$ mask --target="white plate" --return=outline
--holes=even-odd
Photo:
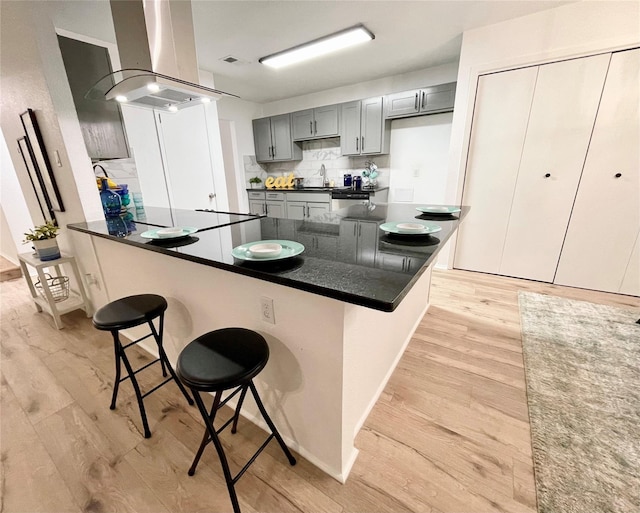
[[[282,240],[266,240],[242,244],[232,249],[232,254],[236,259],[248,261],[271,261],[285,259],[297,256],[305,250],[304,245],[294,241]],[[269,257],[257,258],[251,252],[252,248],[258,245],[264,245],[267,244],[277,244],[281,246],[281,251],[278,255]]]
[[[140,237],[155,240],[175,239],[177,238],[186,237],[198,231],[197,228],[189,227],[183,227],[178,229],[181,231],[170,232],[166,232],[167,228],[163,228],[151,230],[146,231],[140,234]],[[164,230],[166,231],[162,235],[157,232]]]
[[[418,207],[415,209],[424,213],[430,214],[441,215],[449,215],[457,213],[462,210],[458,207],[447,206],[437,205],[428,205],[424,206]]]
[[[421,224],[417,223],[396,223],[396,228],[399,232],[404,233],[421,233],[425,231],[425,226]]]
[[[400,223],[390,222],[380,225],[380,229],[388,233],[404,235],[426,235],[440,231],[442,227],[434,223],[423,221],[418,221],[416,222],[406,222]],[[421,229],[419,231],[417,228],[409,230],[400,228],[400,225],[409,225],[412,227],[415,225],[420,225]]]
[[[277,257],[282,251],[282,245],[277,243],[263,243],[261,244],[256,244],[247,249],[246,252],[247,256],[254,258],[270,258]]]

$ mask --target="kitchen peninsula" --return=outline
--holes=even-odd
[[[148,291],[165,296],[169,301],[165,330],[165,347],[172,362],[187,343],[204,332],[224,327],[241,326],[261,332],[268,341],[271,352],[271,360],[256,382],[269,411],[288,445],[339,481],[345,481],[358,454],[353,442],[428,307],[431,270],[435,257],[456,230],[467,209],[456,215],[427,218],[409,204],[360,204],[309,219],[298,220],[223,213],[151,210],[143,219],[135,219],[124,236],[116,236],[104,220],[67,226],[79,237],[90,234],[109,299]],[[304,253],[289,259],[256,262],[234,259],[231,250],[241,244],[263,240],[291,240],[305,245]],[[189,220],[199,231],[188,238],[156,243],[139,235],[149,229],[176,224],[175,219]],[[389,222],[410,222],[418,219],[433,222],[442,229],[432,235],[396,236],[383,232],[379,225]],[[262,319],[262,299],[273,300],[273,324]],[[249,404],[243,410],[243,414],[257,423],[256,406]],[[163,225],[161,218],[174,220]]]

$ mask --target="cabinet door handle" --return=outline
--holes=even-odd
[[[358,237],[361,237],[362,225],[358,224]]]
[[[356,152],[360,151],[359,150],[359,137],[356,137]]]
[[[615,178],[619,178],[622,177],[622,173],[616,173],[615,176]]]
[[[276,145],[272,146],[272,155],[275,159],[276,150],[276,146],[274,146]]]
[[[357,235],[357,224],[354,224],[354,237],[358,236]]]
[[[313,135],[313,123],[310,119],[310,134]]]
[[[308,204],[307,207],[307,217],[310,217],[310,208]]]
[[[364,136],[362,136],[361,141],[361,151],[364,151]]]
[[[421,103],[421,109],[424,109],[425,107],[425,103],[426,95],[424,91],[422,92]]]
[[[314,120],[314,135],[317,135],[317,120]]]
[[[406,260],[407,265],[405,270],[409,272],[411,269],[411,261],[409,257],[407,257]]]
[[[547,173],[543,176],[546,178],[552,177],[551,176],[551,174],[549,173]]]
[[[265,214],[266,216],[267,211],[266,206],[267,205],[263,203],[263,214]]]
[[[265,202],[265,215],[268,215],[268,206]]]
[[[415,97],[414,105],[414,109],[417,113],[418,109],[418,102],[419,94],[420,93],[416,92]]]
[[[404,257],[402,261],[402,271],[405,271],[406,261],[406,257]]]

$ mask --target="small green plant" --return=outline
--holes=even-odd
[[[59,227],[51,221],[45,222],[45,224],[38,226],[26,233],[24,233],[25,237],[23,243],[33,242],[34,241],[52,239],[56,237]]]
[[[249,183],[254,184],[258,184],[262,183],[262,180],[258,177],[257,176],[252,178],[249,181]]]

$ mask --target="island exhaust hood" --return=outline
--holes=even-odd
[[[112,101],[153,109],[175,112],[188,107],[216,101],[224,96],[238,98],[238,96],[220,91],[148,70],[138,69],[124,69],[109,74],[99,80],[85,95],[86,99]]]

